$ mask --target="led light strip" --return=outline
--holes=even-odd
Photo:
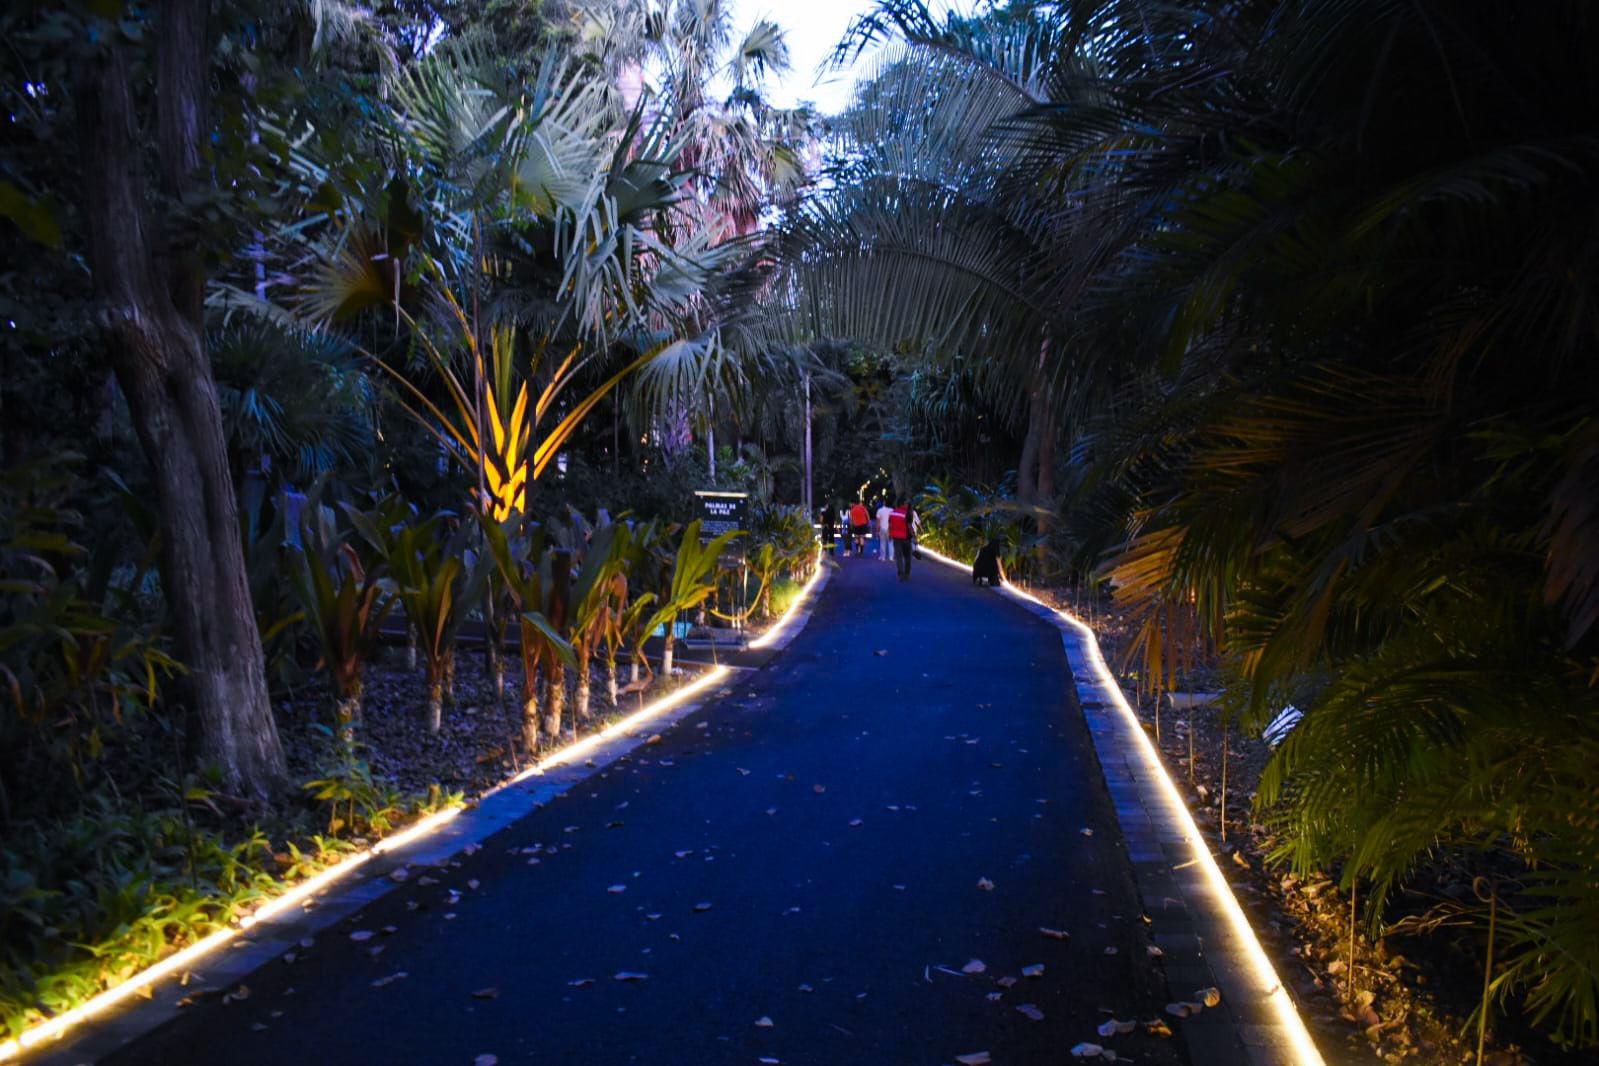
[[[1052,606],[1005,580],[1001,587],[1013,596],[1043,607],[1071,626],[1083,638],[1096,679],[1109,694],[1139,742],[1137,749],[1149,780],[1157,781],[1161,792],[1178,821],[1192,851],[1192,863],[1202,871],[1210,894],[1242,949],[1243,961],[1258,987],[1254,990],[1269,1006],[1294,1054],[1293,1062],[1306,1066],[1322,1066],[1324,1061],[1295,1006],[1222,873],[1158,753],[1104,659],[1094,630],[1076,615]],[[920,545],[919,550],[933,559],[970,574],[971,567]]]
[[[798,595],[781,617],[758,638],[750,643],[751,648],[761,649],[769,646],[779,638],[797,614],[800,607],[807,601],[823,578],[825,571],[822,562],[822,550],[818,543],[811,576]]]
[[[324,870],[239,919],[237,927],[222,929],[163,959],[62,1014],[49,1019],[0,1044],[0,1062],[7,1061],[107,1011],[165,977],[194,965],[254,926],[268,920],[335,884],[369,861],[429,835],[461,813],[462,808],[451,808],[431,815]],[[718,665],[696,680],[597,732],[567,745],[480,795],[480,800],[580,758],[621,733],[634,730],[723,682],[733,671]],[[819,564],[790,607],[751,647],[767,647],[789,625],[816,588],[824,572]]]

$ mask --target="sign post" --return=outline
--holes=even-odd
[[[706,543],[725,533],[747,529],[749,493],[711,490],[695,491],[699,507],[701,543]],[[725,551],[736,559],[738,577],[735,598],[737,602],[734,608],[737,629],[742,634],[747,605],[744,601],[747,594],[747,560],[742,537],[732,541]]]

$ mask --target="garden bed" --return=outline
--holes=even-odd
[[[1328,876],[1297,877],[1266,858],[1278,842],[1268,826],[1254,820],[1255,786],[1272,753],[1264,740],[1227,728],[1226,839],[1222,835],[1222,722],[1213,707],[1190,712],[1159,705],[1123,661],[1133,632],[1124,618],[1104,601],[1092,605],[1052,589],[1030,588],[1030,593],[1091,621],[1106,658],[1152,740],[1156,739],[1162,758],[1283,981],[1292,989],[1303,1017],[1333,1062],[1469,1063],[1475,1061],[1476,1027],[1470,1017],[1480,990],[1480,959],[1471,958],[1449,937],[1389,936],[1373,942],[1360,926],[1351,950],[1349,896]],[[1505,1066],[1535,1062],[1575,1066],[1580,1056],[1564,1053],[1531,1035],[1526,1040],[1536,1051],[1518,1045],[1497,1046],[1491,1033],[1484,1062]],[[1445,896],[1471,883],[1470,873],[1442,862],[1416,879],[1415,885]],[[1184,682],[1193,691],[1219,689],[1218,678],[1200,668]],[[1421,912],[1428,902],[1413,891],[1395,905]]]
[[[330,783],[332,795],[319,800],[316,789],[296,788],[269,811],[250,810],[190,782],[183,805],[174,790],[139,769],[161,742],[161,728],[152,720],[130,728],[143,737],[108,755],[98,809],[79,818],[84,832],[66,831],[32,851],[7,855],[12,882],[2,884],[7,923],[28,923],[42,929],[22,958],[7,962],[0,979],[0,1043],[126,980],[163,957],[226,928],[261,902],[435,809],[470,801],[527,765],[528,753],[520,751],[520,671],[507,663],[505,699],[497,700],[480,650],[464,649],[457,662],[454,708],[446,708],[440,733],[429,735],[421,711],[427,699],[421,671],[407,667],[403,649],[392,649],[368,667],[364,715],[349,749],[336,742],[327,685],[318,679],[274,702],[293,783]],[[578,721],[570,701],[560,742],[544,741],[538,756],[602,728],[692,681],[700,669],[691,663],[668,678],[658,674],[648,691],[621,696],[619,707],[609,701],[602,669],[596,663],[589,718]],[[29,903],[30,893],[42,893],[55,902],[47,911]],[[111,914],[103,904],[107,893],[120,893]],[[91,856],[73,842],[94,837]],[[69,879],[83,888],[73,896]]]

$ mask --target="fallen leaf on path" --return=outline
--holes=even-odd
[[[1147,956],[1151,958],[1160,958],[1164,956],[1163,949],[1155,945],[1150,945],[1146,947]]]
[[[826,793],[826,786],[821,784],[815,784],[813,787],[813,791],[818,794]]]
[[[981,890],[986,891],[993,891],[995,887],[995,883],[986,877],[981,877],[977,883],[977,887]]]
[[[1031,964],[1022,968],[1021,973],[1023,977],[1036,979],[1042,977],[1045,971],[1045,964]]]
[[[497,999],[500,993],[498,986],[490,986],[473,991],[471,994],[472,998],[487,1000]]]
[[[878,649],[873,653],[877,656],[887,656],[889,652],[885,649]]]
[[[1035,1022],[1044,1020],[1045,1014],[1034,1004],[1028,1003],[1017,1006],[1016,1010],[1021,1013],[1026,1017]]]
[[[1008,989],[1019,983],[1016,977],[1007,975],[996,980],[996,982],[1001,988]]]
[[[1090,828],[1084,827],[1080,829],[1080,834],[1086,837],[1093,837],[1094,831]]]
[[[1062,930],[1045,927],[1039,927],[1039,932],[1044,936],[1051,939],[1060,940],[1065,940],[1069,939],[1069,933]]]
[[[410,875],[408,869],[403,866],[392,871],[389,876],[391,880],[397,883],[403,883],[407,881]]]
[[[1146,1034],[1154,1036],[1164,1037],[1168,1037],[1172,1036],[1172,1030],[1163,1019],[1157,1018],[1143,1022],[1143,1027]]]
[[[763,1016],[755,1020],[754,1025],[760,1028],[770,1028],[774,1027],[774,1021],[768,1016]]]
[[[224,1004],[246,1000],[250,997],[251,991],[247,985],[241,984],[230,993],[225,994],[221,999]]]
[[[693,910],[696,912],[705,912],[712,909],[712,903],[708,902],[699,902],[694,905]]]
[[[986,1066],[992,1061],[989,1052],[983,1051],[956,1056],[956,1062],[964,1066]]]
[[[595,982],[595,978],[578,978],[567,982],[570,987],[581,988],[592,986]]]
[[[1119,949],[1115,946],[1108,946],[1104,949],[1103,953],[1108,956],[1113,956],[1119,954]]]
[[[765,813],[769,816],[776,814],[778,809],[774,807],[766,809]]]
[[[607,887],[607,892],[611,894],[620,894],[626,892],[626,886],[623,884],[614,884]]]
[[[375,980],[371,982],[371,987],[376,988],[381,988],[398,980],[406,978],[409,975],[404,971],[400,971],[393,974]]]
[[[802,984],[798,986],[798,991],[805,993],[810,993],[814,992],[814,988],[808,984]]]
[[[858,818],[854,818],[848,823],[850,827],[860,827],[864,824],[862,819]]]
[[[376,934],[370,930],[358,930],[349,934],[349,940],[356,942],[363,942],[372,938]]]
[[[490,1054],[480,1054],[474,1058],[474,1066],[497,1066],[499,1060],[496,1055]]]
[[[640,972],[626,971],[620,971],[614,975],[614,980],[620,982],[633,982],[646,980],[648,975]]]
[[[1104,1050],[1100,1045],[1086,1042],[1075,1045],[1071,1050],[1071,1055],[1075,1058],[1090,1058],[1102,1056]]]
[[[747,769],[738,766],[737,771],[741,776],[747,776],[752,772]]]
[[[682,859],[694,853],[694,849],[689,849],[685,850],[681,850],[674,852],[674,857],[678,859]]]
[[[985,972],[987,968],[985,963],[977,959],[972,959],[962,967],[962,972],[966,974],[979,974]]]
[[[1214,1008],[1220,1005],[1222,998],[1219,989],[1215,987],[1209,987],[1196,992],[1196,996],[1206,1007]]]

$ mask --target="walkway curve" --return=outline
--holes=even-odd
[[[416,870],[408,881],[306,948],[247,977],[248,999],[205,1002],[106,1060],[117,1063],[469,1063],[490,1054],[500,1063],[942,1063],[983,1051],[996,1063],[1057,1062],[1080,1041],[1104,1043],[1145,1064],[1183,1061],[1181,1042],[1141,1034],[1101,1039],[1094,1031],[1106,1018],[1155,1018],[1168,997],[1158,963],[1152,960],[1128,861],[1056,632],[1010,602],[939,566],[922,566],[902,585],[889,565],[868,558],[842,560],[809,625],[767,669],[742,675],[721,699],[442,869]]]

